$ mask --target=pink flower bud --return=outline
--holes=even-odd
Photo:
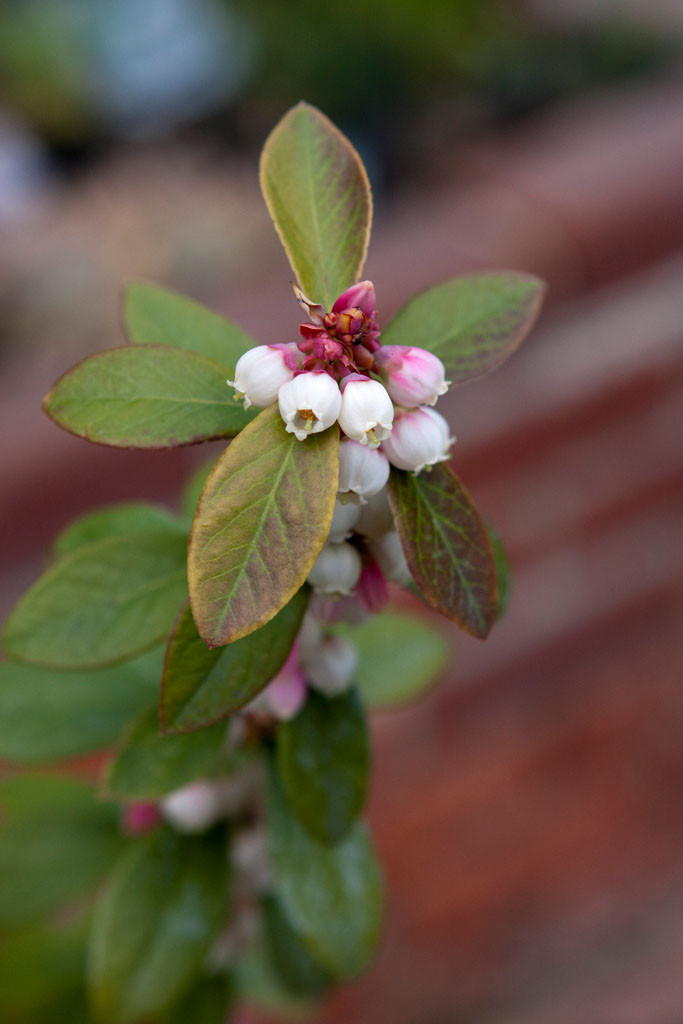
[[[336,313],[355,308],[360,309],[365,315],[370,316],[375,312],[376,302],[376,298],[374,286],[371,281],[364,281],[356,284],[345,291],[335,302],[332,308],[332,312]]]
[[[386,390],[381,383],[358,374],[351,374],[342,381],[342,395],[341,410],[338,417],[340,426],[347,436],[363,445],[377,446],[391,434],[394,412],[391,400]]]
[[[337,498],[331,525],[327,540],[336,543],[346,540],[351,534],[356,521],[359,517],[360,509],[359,504],[348,500],[341,501]]]
[[[305,702],[306,686],[299,662],[300,652],[299,645],[296,641],[281,669],[265,688],[243,709],[247,714],[271,716],[281,720],[286,720],[294,716]]]
[[[395,530],[391,530],[378,539],[370,542],[370,550],[386,578],[403,586],[408,585],[412,579],[398,534]]]
[[[341,440],[340,449],[339,478],[338,489],[342,494],[349,493],[360,498],[361,503],[365,503],[367,497],[377,493],[386,485],[390,469],[388,460],[382,452],[347,438]]]
[[[280,387],[292,378],[299,364],[297,358],[298,354],[297,344],[263,345],[254,347],[242,355],[236,364],[234,381],[228,380],[227,383],[236,389],[236,397],[244,399],[244,405],[247,409],[252,405],[258,408],[265,408],[277,399]]]
[[[358,657],[355,647],[345,638],[334,635],[328,635],[322,641],[314,656],[304,666],[308,682],[317,690],[329,696],[338,695],[350,686],[358,665]]]
[[[433,409],[424,406],[414,409],[403,410],[397,415],[390,438],[383,442],[383,448],[391,463],[399,469],[408,470],[418,473],[425,468],[448,459],[450,448],[454,441],[451,435],[447,420]]]
[[[356,548],[347,542],[339,543],[326,543],[322,549],[308,576],[308,581],[316,591],[323,594],[332,595],[340,594],[347,595],[351,594],[358,580],[361,570],[361,558]]]
[[[279,408],[288,432],[294,433],[298,440],[304,441],[310,434],[323,431],[335,423],[339,415],[342,397],[338,384],[327,373],[311,371],[299,374],[281,386],[278,395]]]
[[[375,358],[383,377],[386,388],[393,401],[400,406],[413,407],[426,404],[431,406],[435,404],[437,398],[448,390],[449,384],[445,379],[445,369],[440,359],[424,349],[407,346],[383,346],[375,354]]]
[[[132,836],[142,834],[156,827],[161,822],[161,816],[158,805],[152,802],[137,802],[124,807],[122,814],[121,827],[125,834]]]
[[[360,578],[355,590],[355,595],[361,607],[369,613],[375,614],[382,610],[389,598],[386,580],[378,563],[372,558],[365,558]]]

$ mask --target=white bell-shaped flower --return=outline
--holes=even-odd
[[[450,434],[450,429],[446,419],[433,409],[424,406],[414,409],[403,410],[397,413],[391,436],[383,442],[383,449],[393,465],[400,469],[412,471],[416,473],[441,461],[446,461],[449,457],[451,447],[455,440]]]
[[[385,578],[404,586],[410,583],[412,578],[397,531],[391,530],[382,536],[370,542],[370,551],[380,567]]]
[[[394,408],[388,393],[380,382],[358,374],[351,374],[342,381],[342,400],[339,421],[340,427],[347,436],[363,445],[376,447],[391,434],[394,412]]]
[[[358,657],[356,649],[353,644],[343,637],[330,634],[324,638],[317,651],[316,656],[304,665],[307,680],[311,686],[328,696],[334,696],[346,690],[352,683],[358,664]]]
[[[349,438],[341,440],[340,449],[339,474],[338,490],[343,494],[349,494],[364,503],[368,497],[379,492],[387,484],[390,468],[387,457],[379,450],[369,447]]]
[[[368,539],[377,539],[389,531],[394,529],[394,521],[388,499],[386,486],[379,492],[368,497],[366,503],[361,506],[359,516],[355,526],[355,531]]]
[[[426,404],[431,406],[435,404],[436,400],[448,390],[449,384],[445,379],[445,369],[440,359],[431,353],[421,348],[409,346],[383,346],[375,354],[375,360],[379,367],[386,388],[391,398],[398,406],[413,407]]]
[[[281,386],[277,396],[281,415],[286,425],[287,432],[293,432],[298,440],[305,440],[310,434],[324,431],[337,421],[341,407],[342,398],[338,383],[326,372],[310,371],[299,374]]]
[[[308,581],[318,593],[329,595],[350,595],[360,576],[362,565],[360,555],[353,545],[345,541],[340,543],[326,543],[323,547],[308,576]]]
[[[277,398],[280,387],[292,378],[299,364],[298,360],[299,354],[296,344],[283,344],[279,345],[261,345],[250,349],[240,357],[236,365],[234,382],[228,379],[227,383],[236,389],[236,397],[243,399],[245,408],[252,406],[264,408],[273,403]]]
[[[220,819],[223,813],[223,808],[220,796],[213,783],[207,780],[201,780],[184,786],[166,795],[160,802],[160,807],[163,817],[179,831],[187,833],[198,833],[206,830]]]
[[[340,500],[338,496],[335,503],[333,516],[327,540],[336,543],[346,540],[351,535],[354,526],[360,514],[360,507],[358,503],[346,500]]]

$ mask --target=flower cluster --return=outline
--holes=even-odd
[[[277,401],[286,429],[303,442],[310,434],[326,430],[337,421],[344,437],[370,449],[380,449],[394,466],[416,473],[448,457],[453,440],[446,420],[431,407],[448,388],[442,361],[424,349],[410,346],[381,346],[373,284],[365,280],[344,291],[328,313],[295,287],[296,297],[309,319],[300,326],[301,341],[294,343],[258,346],[245,353],[237,363],[234,381],[228,381],[247,407],[263,408]]]

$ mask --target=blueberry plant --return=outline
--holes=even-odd
[[[3,628],[4,661],[0,666],[0,755],[8,765],[0,784],[0,986],[3,1022],[182,1022],[220,1024],[245,1000],[287,1010],[364,971],[381,936],[382,877],[362,814],[371,762],[365,708],[390,705],[418,695],[444,664],[444,641],[422,617],[384,609],[390,585],[409,587],[434,609],[477,637],[485,639],[501,611],[505,558],[449,463],[453,437],[435,402],[450,387],[490,371],[513,351],[534,322],[544,288],[534,276],[494,271],[454,279],[414,296],[389,323],[380,320],[374,286],[361,278],[371,225],[371,194],[364,167],[352,146],[321,113],[302,103],[287,113],[266,141],[261,162],[261,189],[295,277],[292,310],[303,320],[294,339],[261,346],[234,324],[174,293],[137,283],[126,291],[124,317],[129,344],[90,356],[59,379],[45,399],[45,411],[63,429],[100,445],[149,449],[231,438],[223,454],[186,484],[180,515],[141,501],[89,511],[56,537],[46,571],[20,600]],[[53,769],[60,760],[104,750],[97,786]]]

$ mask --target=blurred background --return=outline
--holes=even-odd
[[[318,1018],[322,1024],[679,1024],[683,1017],[683,544],[683,6],[682,0],[417,0],[246,2],[242,0],[6,0],[0,7],[0,509],[0,606],[3,616],[43,563],[49,538],[72,516],[96,505],[133,496],[173,502],[183,479],[206,449],[144,454],[97,448],[57,431],[40,412],[40,400],[55,377],[91,351],[123,343],[117,310],[122,282],[142,277],[176,288],[232,317],[261,341],[294,341],[299,318],[287,265],[257,189],[257,154],[270,128],[291,104],[303,98],[323,109],[359,147],[374,186],[377,213],[366,275],[376,282],[381,317],[388,318],[416,290],[459,273],[488,268],[518,268],[544,276],[550,289],[542,322],[520,352],[495,375],[449,394],[444,408],[458,437],[453,463],[509,549],[513,571],[510,611],[484,646],[447,627],[454,657],[438,688],[416,706],[376,717],[375,782],[369,811],[387,870],[389,908],[384,946],[369,976],[333,998]]]

